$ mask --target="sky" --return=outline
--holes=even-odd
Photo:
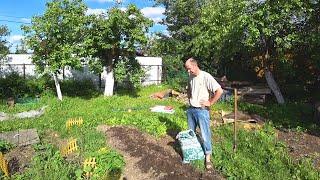
[[[8,40],[11,46],[9,51],[14,52],[16,45],[20,43],[20,41],[23,37],[23,32],[21,29],[21,25],[28,25],[31,21],[32,16],[39,16],[43,15],[46,9],[46,3],[51,1],[49,0],[0,0],[0,26],[3,25],[7,26],[9,28],[10,34],[6,39]],[[154,7],[154,0],[83,0],[88,7],[87,14],[95,14],[108,11],[106,10],[117,5],[121,8],[125,8],[129,3],[135,4],[141,11],[144,15],[154,21],[154,25],[149,29],[150,33],[159,32],[165,33],[167,31],[165,26],[159,24],[160,20],[164,18],[163,14],[165,10],[162,6]],[[117,1],[120,1],[120,4],[117,4]]]

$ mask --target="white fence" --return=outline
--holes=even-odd
[[[8,74],[14,72],[18,73],[25,78],[29,76],[38,76],[35,70],[35,66],[32,62],[32,54],[9,54],[4,62],[1,63],[0,68],[0,77],[4,77]],[[160,84],[162,81],[162,58],[158,57],[136,57],[140,65],[144,68],[146,72],[145,77],[142,81],[142,85]],[[89,79],[93,81],[97,86],[101,88],[104,83],[104,77],[107,73],[105,71],[98,75],[91,73],[89,69],[88,65],[84,65],[82,70],[74,70],[68,67],[62,68],[62,73],[57,77],[61,80],[68,79],[74,79],[78,80]]]

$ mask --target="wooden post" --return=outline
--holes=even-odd
[[[237,138],[236,133],[237,135],[236,131],[236,127],[237,113],[237,90],[235,87],[234,92],[234,124],[233,122],[234,126],[233,129],[234,133],[234,137],[233,148],[233,152],[236,152],[237,145],[236,140],[236,136]]]

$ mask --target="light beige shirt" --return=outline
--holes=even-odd
[[[192,106],[197,107],[201,107],[201,104],[199,104],[203,101],[208,101],[211,96],[217,89],[221,87],[217,81],[213,78],[213,76],[206,72],[200,70],[200,73],[196,76],[190,74],[189,79],[188,89],[189,93],[189,104]]]

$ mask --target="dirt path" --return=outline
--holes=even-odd
[[[160,139],[157,139],[136,129],[122,126],[111,127],[105,126],[100,126],[96,129],[105,133],[108,142],[111,146],[119,151],[124,157],[126,164],[124,172],[123,179],[134,180],[147,180],[153,179],[180,180],[211,179],[224,179],[222,175],[215,171],[209,172],[201,172],[187,164],[181,164],[182,160],[179,154],[174,150],[173,145],[175,142],[173,138],[169,136],[166,136]]]

